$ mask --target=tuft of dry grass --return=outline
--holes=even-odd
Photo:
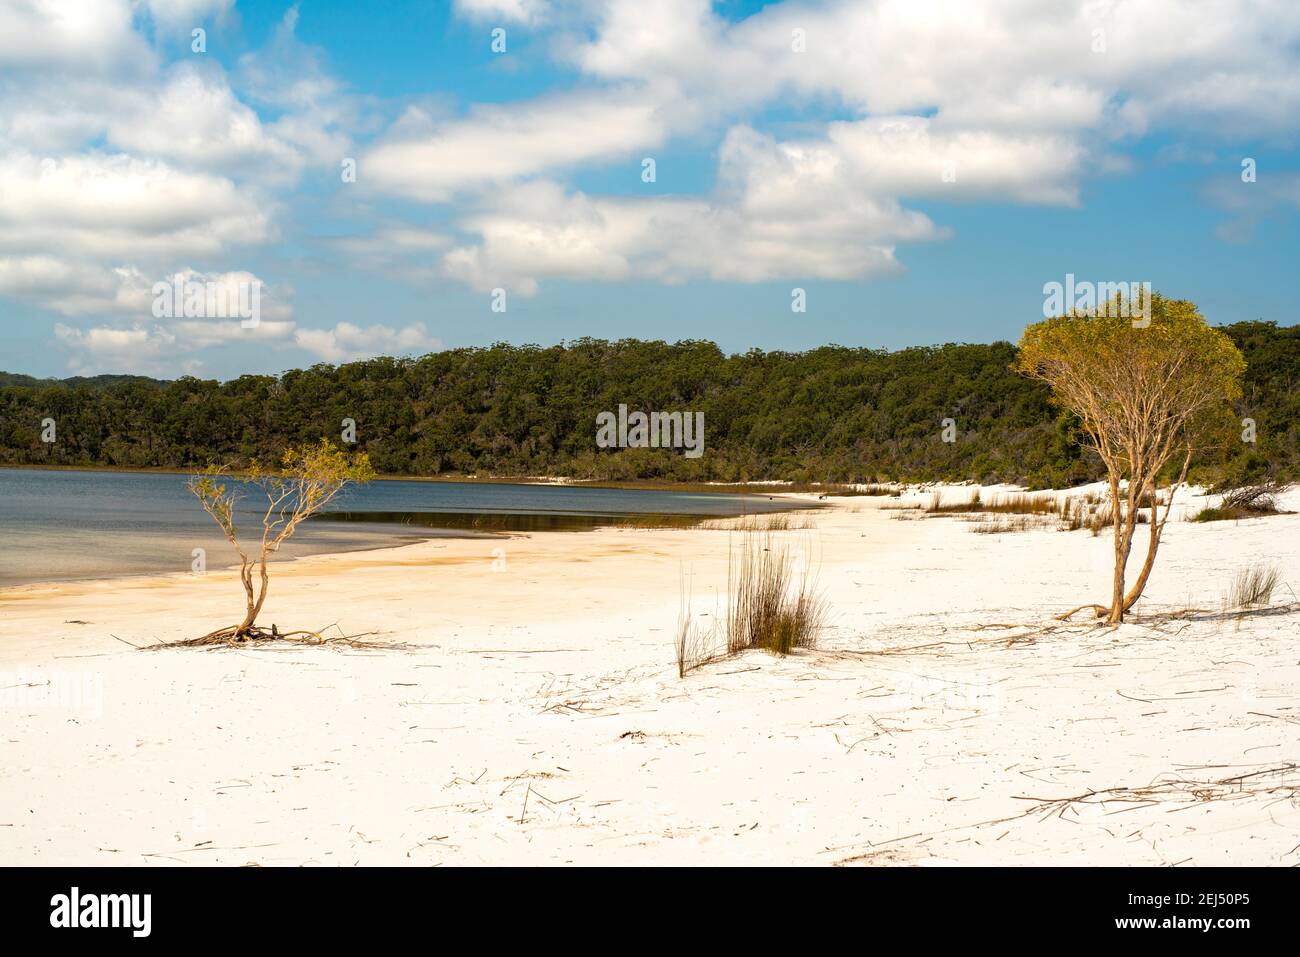
[[[816,523],[811,517],[788,513],[774,513],[769,514],[741,516],[735,519],[713,521],[703,524],[704,528],[751,532],[803,530],[816,529]]]
[[[934,494],[926,508],[927,514],[941,515],[982,513],[1014,515],[1051,515],[1060,513],[1061,507],[1056,497],[1024,493],[1007,493],[996,496],[988,502],[982,500],[981,491],[977,490],[969,500],[949,503],[942,502],[939,493]]]
[[[1274,591],[1280,583],[1281,577],[1279,569],[1270,565],[1257,564],[1239,570],[1224,597],[1223,603],[1226,610],[1243,610],[1265,606],[1270,603]]]
[[[930,515],[966,514],[984,511],[980,492],[977,488],[972,497],[968,500],[957,502],[943,502],[941,492],[934,492],[929,501],[924,507],[925,512]]]
[[[681,580],[679,612],[677,624],[674,635],[675,657],[680,678],[684,678],[687,673],[718,657],[717,628],[712,619],[709,627],[704,627],[693,617],[690,589],[683,571]]]
[[[794,558],[786,544],[777,542],[770,534],[742,534],[740,546],[729,548],[728,606],[725,628],[728,654],[752,648],[761,648],[783,656],[798,648],[813,648],[824,624],[825,602],[816,592],[808,565],[796,578]]]
[[[899,497],[901,494],[901,489],[896,486],[870,483],[857,486],[856,494],[866,496],[878,496]]]

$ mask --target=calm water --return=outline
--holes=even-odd
[[[204,548],[209,568],[225,567],[235,561],[234,551],[185,487],[187,476],[141,473],[0,469],[0,587],[20,583],[190,571],[195,548]],[[770,511],[789,506],[763,496],[467,483],[383,481],[347,490],[332,505],[330,514],[304,524],[280,552],[283,559],[307,554],[372,548],[433,537],[489,535],[512,529],[524,531],[595,527],[634,514],[721,515]],[[249,489],[237,514],[236,527],[260,533],[259,489]]]

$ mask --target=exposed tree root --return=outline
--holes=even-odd
[[[1063,614],[1056,616],[1056,620],[1065,621],[1069,620],[1077,613],[1085,609],[1092,609],[1094,612],[1094,617],[1099,618],[1109,614],[1111,609],[1107,606],[1103,606],[1093,603],[1088,603],[1079,606]]]

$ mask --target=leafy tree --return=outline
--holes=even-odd
[[[345,453],[323,438],[318,444],[286,449],[277,468],[263,468],[255,459],[241,477],[264,492],[268,503],[261,521],[261,535],[255,551],[247,550],[240,540],[234,517],[239,493],[221,480],[230,473],[219,466],[191,479],[187,486],[220,528],[241,559],[240,579],[246,593],[246,613],[240,625],[219,629],[191,642],[201,644],[303,635],[322,640],[320,635],[305,631],[282,633],[273,625],[269,633],[255,625],[265,601],[269,585],[268,560],[293,533],[301,522],[322,509],[348,484],[368,482],[375,475],[366,453]]]
[[[1087,605],[1116,624],[1140,597],[1149,578],[1176,489],[1185,481],[1193,456],[1222,439],[1233,401],[1240,396],[1245,360],[1227,335],[1210,327],[1192,303],[1153,296],[1147,322],[1134,322],[1116,300],[1082,315],[1066,315],[1030,325],[1021,337],[1018,370],[1051,386],[1054,401],[1078,416],[1088,443],[1106,466],[1113,520],[1114,570],[1110,605]],[[1125,574],[1140,510],[1148,499],[1151,512],[1147,556],[1132,589],[1125,591]],[[1156,483],[1172,464],[1177,469],[1163,517],[1158,513]]]

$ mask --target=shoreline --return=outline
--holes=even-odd
[[[429,527],[449,534],[410,533],[405,536],[407,540],[359,544],[355,547],[311,552],[297,555],[278,554],[267,563],[269,569],[322,559],[340,558],[357,554],[396,551],[418,544],[448,541],[507,541],[539,535],[575,535],[609,529],[643,532],[670,529],[690,530],[707,523],[744,519],[746,514],[728,515],[681,513],[661,515],[657,513],[626,513],[627,522],[613,521],[586,526],[560,527],[532,530],[485,530],[477,533],[466,529]],[[147,571],[136,573],[130,572],[98,576],[49,579],[9,584],[0,582],[0,606],[8,592],[37,587],[118,582],[183,580],[201,577],[192,572],[177,571],[171,572]],[[782,515],[798,510],[812,510],[813,505],[792,505],[790,509],[777,509],[762,513],[747,514]],[[638,524],[640,518],[653,519],[682,519],[678,522]],[[215,570],[232,573],[238,572],[239,564],[230,563]],[[422,526],[401,526],[405,528],[417,528]]]
[[[729,514],[772,513],[814,508],[817,504],[774,494],[744,498],[712,490],[706,495],[694,495],[681,489],[591,491],[579,486],[520,484],[513,493],[497,483],[432,483],[338,501],[329,511],[312,517],[271,561],[274,565],[312,555],[346,553],[402,546],[417,541],[449,539],[499,539],[546,530],[578,531],[589,527],[686,527],[726,518]],[[5,505],[19,525],[15,541],[26,535],[33,548],[24,559],[13,551],[0,564],[0,590],[44,583],[123,579],[189,571],[191,544],[202,544],[218,568],[236,558],[196,508],[186,512],[183,505],[171,502],[175,472],[142,472],[163,478],[147,480],[136,470],[73,470],[48,474],[44,483],[27,471],[13,471],[19,492],[33,498],[36,515],[24,520],[22,507]],[[72,475],[105,476],[104,486],[122,490],[106,497],[106,509],[119,494],[130,498],[136,489],[144,493],[133,504],[137,530],[115,538],[107,522],[100,538],[43,501],[60,502],[41,495],[42,485],[99,488],[98,479],[72,479]],[[111,547],[128,549],[119,558],[111,558]],[[184,539],[171,530],[183,524]],[[100,528],[89,515],[87,529]],[[166,508],[153,504],[166,498]]]

